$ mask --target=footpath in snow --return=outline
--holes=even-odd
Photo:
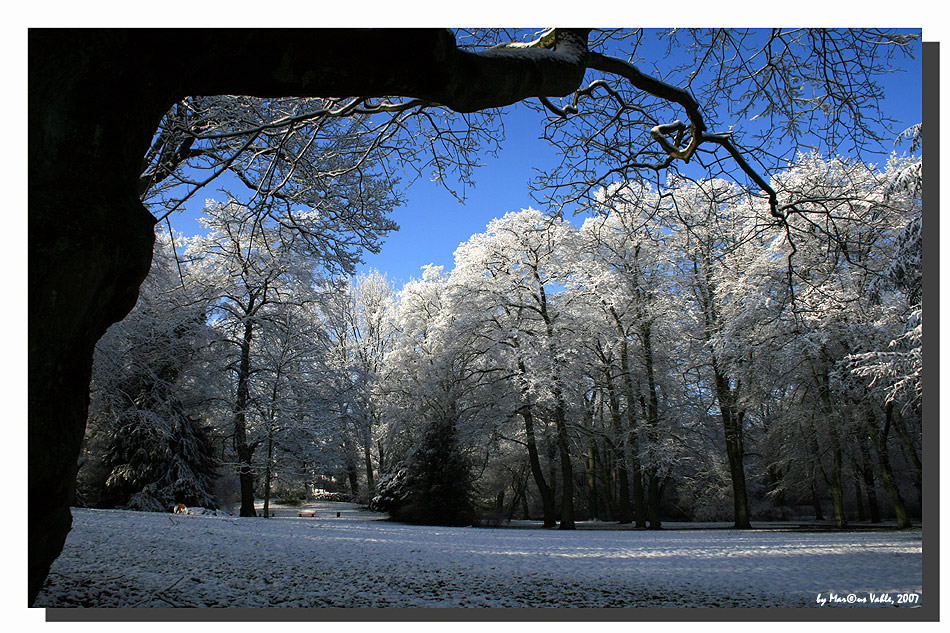
[[[300,507],[274,507],[275,519],[199,514],[178,515],[109,510],[73,509],[74,527],[34,607],[494,607],[499,608],[548,607],[804,607],[912,607],[922,605],[921,531],[800,532],[761,530],[698,529],[661,531],[582,529],[574,531],[497,528],[438,528],[396,524],[350,503],[319,502]]]

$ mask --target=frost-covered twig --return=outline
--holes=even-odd
[[[132,608],[138,607],[156,598],[177,607],[183,605],[176,604],[170,600],[160,595],[161,594],[170,590],[183,580],[184,580],[186,576],[182,576],[170,585],[162,589],[157,590],[144,599],[133,605]]]

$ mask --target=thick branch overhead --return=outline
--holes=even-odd
[[[328,29],[312,31],[205,31],[184,43],[193,54],[207,60],[201,67],[183,67],[180,89],[183,94],[241,94],[263,96],[338,97],[356,95],[367,97],[397,96],[422,99],[462,113],[509,105],[528,98],[543,96],[566,96],[578,88],[583,78],[587,54],[587,30],[556,29],[550,48],[499,48],[473,52],[460,49],[452,32],[438,29],[411,29],[345,30]],[[212,76],[202,71],[209,67],[217,69]]]

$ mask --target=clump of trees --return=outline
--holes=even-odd
[[[202,434],[215,436],[215,461],[242,476],[242,513],[281,480],[322,481],[404,521],[450,526],[521,516],[570,530],[578,519],[601,519],[657,529],[668,519],[727,520],[746,528],[752,520],[805,515],[837,524],[894,516],[903,528],[920,509],[921,462],[920,373],[920,159],[895,157],[883,168],[810,154],[774,178],[779,200],[795,199],[798,213],[779,224],[766,205],[725,180],[674,180],[665,189],[623,182],[604,192],[586,220],[577,223],[533,209],[507,213],[458,248],[452,271],[433,266],[398,290],[376,271],[350,278],[319,277],[291,251],[292,241],[256,242],[220,215],[223,205],[209,205],[210,236],[186,239],[178,267],[168,246],[123,336],[134,340],[146,326],[153,339],[125,370],[103,362],[89,442],[108,429],[112,444],[99,460],[107,471],[106,492],[126,481],[121,503],[152,485],[116,461],[132,432],[143,438],[150,427],[131,425],[106,405],[148,387],[165,397],[138,397],[133,419],[173,419],[181,437],[176,445],[138,441],[140,472],[151,472],[155,454],[209,454]],[[171,310],[144,318],[157,291],[169,292],[192,311]],[[118,333],[100,343],[100,355],[122,356]],[[199,500],[209,481],[197,477],[184,480]],[[229,377],[216,383],[198,375]]]

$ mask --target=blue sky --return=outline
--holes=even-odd
[[[421,278],[421,268],[427,264],[444,265],[447,271],[453,267],[455,249],[474,234],[482,232],[491,220],[508,212],[539,205],[531,197],[528,184],[535,177],[537,168],[552,165],[556,158],[550,144],[539,139],[544,116],[522,107],[515,107],[505,116],[505,141],[497,157],[481,157],[482,166],[474,172],[475,187],[466,190],[464,203],[459,202],[440,184],[420,179],[407,190],[407,204],[395,210],[393,217],[401,229],[390,235],[379,254],[367,254],[359,272],[375,269],[385,273],[399,287],[414,277]]]
[[[482,156],[483,167],[477,168],[474,175],[476,186],[467,190],[465,204],[460,203],[440,185],[420,178],[406,192],[406,204],[396,209],[392,217],[400,226],[400,230],[390,235],[378,254],[366,253],[358,272],[376,269],[384,273],[399,287],[413,277],[421,277],[421,267],[427,264],[444,265],[448,271],[453,267],[453,251],[472,235],[484,230],[489,221],[508,212],[539,205],[531,197],[528,185],[535,175],[535,169],[551,166],[557,159],[555,148],[539,139],[544,117],[539,113],[515,106],[505,116],[506,139],[497,157]],[[886,104],[887,114],[900,121],[894,128],[902,129],[920,121],[920,73],[913,71],[894,75],[889,87],[890,97]],[[192,235],[198,230],[194,220],[200,210],[200,203],[189,211],[172,217],[173,227],[186,235]],[[920,55],[907,63],[910,69],[919,69]],[[212,191],[196,198],[216,197]]]
[[[407,204],[397,209],[393,216],[401,228],[387,239],[379,254],[367,254],[360,272],[375,268],[385,273],[399,287],[411,278],[421,276],[420,267],[431,263],[451,269],[454,263],[453,252],[461,242],[467,241],[474,233],[482,232],[492,219],[529,206],[540,207],[531,197],[528,185],[535,175],[535,169],[556,163],[555,148],[538,138],[543,117],[540,113],[520,108],[508,113],[506,120],[506,140],[497,159],[484,159],[485,165],[475,172],[476,188],[468,192],[465,204],[460,203],[437,184],[420,180],[407,191]],[[891,84],[887,106],[890,116],[901,121],[895,128],[903,129],[921,121],[920,74],[908,72],[896,75]],[[920,56],[908,63],[919,66]]]

